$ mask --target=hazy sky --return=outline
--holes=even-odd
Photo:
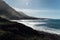
[[[45,17],[49,18],[53,18],[57,19],[55,18],[60,19],[60,0],[5,0],[8,4],[16,9],[16,10],[25,12],[27,15],[38,17],[44,17],[45,19]]]

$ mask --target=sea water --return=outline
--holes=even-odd
[[[55,34],[59,34],[60,36],[60,19],[51,19],[39,20],[41,19],[37,20],[38,19],[34,20],[13,20],[15,21],[23,24],[29,27],[30,27],[35,30],[42,31]]]

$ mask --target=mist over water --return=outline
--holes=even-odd
[[[59,34],[60,36],[60,20],[58,19],[49,19],[45,20],[15,20],[15,21],[23,24],[36,30],[41,31],[42,31],[55,34]]]

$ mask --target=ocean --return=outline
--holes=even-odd
[[[42,31],[50,33],[56,34],[60,35],[60,19],[48,19],[42,20],[38,19],[40,20],[13,20],[15,21],[23,24],[34,29],[35,30]]]

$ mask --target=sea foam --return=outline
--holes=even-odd
[[[47,24],[44,22],[34,22],[31,20],[11,20],[13,21],[24,24],[25,25],[34,29],[34,30],[47,32],[52,34],[56,34],[60,35],[60,29],[56,29],[45,26],[39,26],[41,27],[35,26],[33,25],[38,24]],[[35,21],[36,21],[36,20],[35,19]]]

